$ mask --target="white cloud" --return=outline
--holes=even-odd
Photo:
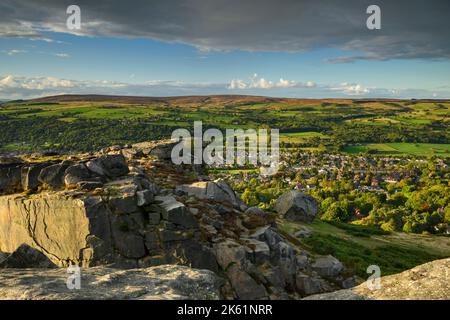
[[[226,83],[189,83],[181,81],[155,80],[151,80],[138,84],[104,80],[74,80],[62,79],[51,77],[29,77],[10,75],[0,76],[0,97],[4,99],[23,99],[62,94],[102,94],[131,95],[150,96],[155,95],[159,96],[205,94],[209,94],[226,91]]]
[[[315,82],[309,81],[305,83],[289,80],[281,78],[276,82],[260,77],[255,73],[248,82],[238,79],[233,79],[228,86],[228,89],[234,90],[257,89],[273,89],[280,88],[278,89],[295,88],[312,88],[316,86]]]
[[[65,53],[55,53],[54,55],[61,58],[69,58],[70,56],[69,54]]]
[[[12,49],[8,50],[3,50],[2,52],[10,56],[16,55],[17,54],[24,53],[28,52],[26,50],[16,49]]]
[[[242,90],[248,88],[248,84],[246,83],[242,80],[236,79],[232,79],[228,87],[230,89],[238,89]]]
[[[437,97],[446,98],[450,97],[450,88],[444,87],[431,90],[417,89],[379,88],[367,87],[362,84],[344,82],[336,85],[320,84],[309,82],[305,83],[282,79],[276,82],[253,76],[249,81],[233,80],[229,83],[187,82],[175,80],[149,80],[142,83],[131,83],[103,80],[73,80],[50,77],[28,77],[13,75],[0,76],[0,99],[24,99],[63,94],[95,94],[118,95],[155,96],[200,95],[229,94],[231,90],[246,94],[260,94],[262,90],[267,95],[281,97],[314,98],[333,97],[338,98],[355,96],[373,98],[388,97],[403,98],[428,98]]]
[[[370,89],[360,84],[344,82],[336,86],[329,88],[333,91],[339,91],[344,93],[348,95],[361,95],[370,93]]]

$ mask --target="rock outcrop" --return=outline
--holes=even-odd
[[[368,287],[367,282],[352,288],[329,293],[309,296],[306,300],[448,300],[450,296],[450,258],[429,262],[398,274],[381,277],[380,288],[372,290]]]
[[[334,257],[317,257],[291,243],[277,228],[274,214],[255,207],[248,208],[224,180],[209,181],[207,177],[201,175],[202,169],[195,166],[177,166],[166,160],[173,143],[166,141],[143,143],[125,147],[113,146],[98,153],[65,157],[40,163],[14,160],[6,163],[8,175],[2,182],[4,188],[0,197],[0,252],[12,253],[25,244],[34,248],[27,266],[43,267],[33,257],[36,252],[58,266],[80,265],[84,268],[107,266],[122,269],[145,268],[167,264],[185,265],[197,269],[207,269],[224,278],[224,284],[221,289],[222,297],[229,299],[276,299],[295,298],[342,288],[344,266]],[[317,211],[317,205],[311,197],[294,191],[282,196],[284,200],[277,204],[280,213],[293,220],[312,221]]]
[[[103,267],[98,267],[86,269],[81,269],[80,289],[68,289],[67,283],[70,275],[66,269],[16,269],[0,270],[0,299],[29,300],[78,300],[82,299],[97,300],[119,300],[126,299],[147,300],[200,299],[215,300],[220,298],[220,287],[223,281],[212,272],[207,270],[198,270],[183,266],[173,265],[161,265],[161,266],[136,269],[120,270]]]

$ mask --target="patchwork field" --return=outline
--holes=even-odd
[[[88,96],[66,95],[29,100],[12,101],[0,104],[0,118],[3,133],[0,137],[0,151],[5,152],[29,150],[53,150],[66,149],[74,151],[91,150],[113,144],[123,144],[146,140],[170,137],[172,131],[177,128],[192,129],[194,121],[202,121],[204,128],[213,127],[221,129],[276,128],[281,132],[280,140],[283,148],[306,148],[354,153],[407,154],[417,156],[437,155],[447,157],[450,141],[450,102],[441,100],[396,100],[376,99],[368,100],[332,99],[287,99],[251,96],[205,96],[156,98],[105,96]]]
[[[382,144],[375,144],[353,145],[344,147],[343,151],[350,154],[367,153],[372,153],[384,155],[409,155],[424,156],[435,155],[445,157],[450,157],[450,144],[441,144],[419,143],[384,143]]]

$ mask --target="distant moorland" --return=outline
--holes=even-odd
[[[282,147],[315,150],[319,149],[354,154],[406,155],[425,156],[435,155],[445,157],[450,156],[450,101],[444,100],[343,99],[294,99],[251,96],[217,96],[143,97],[84,95],[63,95],[29,100],[20,100],[5,102],[0,105],[0,118],[3,133],[0,137],[0,152],[45,150],[60,151],[88,151],[115,144],[123,144],[168,137],[175,128],[192,128],[194,120],[201,120],[205,126],[223,128],[256,128],[264,127],[280,129]]]

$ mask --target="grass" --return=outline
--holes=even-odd
[[[379,144],[374,144],[352,145],[344,147],[343,152],[351,154],[366,153],[371,150],[378,154],[386,155],[390,154],[401,155],[411,155],[422,156],[437,155],[446,157],[450,156],[450,144],[442,144],[420,143],[383,143]]]
[[[291,235],[304,226],[313,231],[311,237],[300,240],[300,246],[322,255],[330,254],[341,260],[350,271],[363,278],[369,277],[366,272],[368,265],[378,265],[383,275],[398,273],[429,261],[450,257],[450,238],[441,236],[404,234],[395,233],[389,234],[376,228],[355,225],[333,224],[317,220],[309,225],[284,221],[280,221],[279,225],[281,229]]]
[[[326,139],[330,138],[330,137],[326,135],[319,132],[309,131],[307,132],[284,132],[280,133],[280,140],[281,142],[290,143],[300,143],[304,142],[310,138],[316,137],[322,139]]]

